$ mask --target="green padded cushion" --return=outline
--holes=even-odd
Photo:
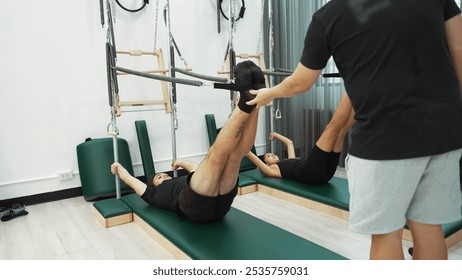
[[[186,254],[193,259],[216,260],[229,260],[233,259],[240,260],[250,259],[254,260],[273,259],[287,259],[292,260],[296,259],[317,260],[340,260],[345,258],[327,249],[252,216],[234,208],[222,219],[216,222],[208,224],[200,224],[189,221],[180,221],[173,212],[151,207],[135,194],[131,194],[121,198],[136,214]]]
[[[209,145],[211,146],[214,142],[218,134],[218,130],[217,128],[215,119],[214,114],[206,114],[205,116],[206,124],[208,135]]]
[[[254,185],[258,183],[253,179],[241,174],[239,174],[239,181],[238,186],[240,187],[244,187]]]
[[[256,169],[255,170],[243,171],[241,174],[255,180],[260,184],[276,189],[325,204],[347,211],[349,210],[349,197],[348,183],[346,179],[334,177],[326,184],[322,185],[308,185],[293,180],[274,178],[265,176],[260,170]]]
[[[139,145],[139,146],[143,167],[145,177],[146,181],[151,179],[155,174],[155,170],[150,143],[150,142],[145,120],[140,120],[135,122],[136,131]]]
[[[114,161],[113,138],[107,138],[93,139],[80,144],[76,147],[80,179],[81,181],[83,195],[86,201],[97,200],[103,198],[116,197],[116,181],[115,177],[110,170],[111,165]],[[122,138],[117,138],[119,162],[126,168],[129,173],[133,175],[133,167],[128,142]],[[120,186],[121,194],[132,193],[132,189],[120,180]]]
[[[120,199],[112,198],[111,199],[107,199],[96,202],[93,205],[100,214],[105,218],[109,218],[122,215],[127,214],[132,212],[131,208],[129,207],[123,202]]]

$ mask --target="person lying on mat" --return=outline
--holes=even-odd
[[[265,153],[263,161],[250,151],[246,156],[251,161],[267,176],[271,177],[291,179],[299,181],[308,184],[325,184],[332,178],[336,170],[343,147],[344,138],[354,123],[354,112],[347,94],[344,94],[334,115],[315,145],[307,158],[303,159],[296,157],[293,142],[288,138],[273,131],[268,138],[272,141],[277,139],[286,145],[288,155],[287,159],[280,160],[278,156],[273,153]]]
[[[119,175],[120,179],[133,189],[142,199],[152,206],[176,212],[181,219],[186,218],[196,222],[203,223],[212,222],[226,215],[237,193],[238,179],[239,170],[241,161],[254,144],[259,112],[252,106],[245,104],[254,97],[244,88],[240,93],[240,99],[237,106],[221,130],[201,164],[178,160],[171,165],[174,169],[182,167],[189,171],[189,175],[172,178],[164,173],[155,174],[146,184],[129,174],[124,167],[117,163],[112,164],[111,169],[112,173]],[[264,87],[264,77],[260,68],[250,61],[244,61],[235,66],[236,84],[243,85],[249,89],[258,89]]]

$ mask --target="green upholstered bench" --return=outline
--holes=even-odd
[[[145,179],[148,180],[152,178],[155,174],[155,170],[150,143],[150,142],[145,120],[139,120],[135,121],[135,125],[137,136],[143,168]]]
[[[249,177],[257,182],[257,190],[270,195],[308,207],[346,220],[349,218],[349,196],[348,183],[346,179],[334,177],[326,185],[308,185],[291,180],[274,178],[268,177],[258,170],[241,171],[241,176]],[[462,240],[462,220],[455,222],[442,225],[444,235],[446,239],[446,243],[448,247],[452,246]],[[405,229],[403,236],[404,240],[413,241],[409,230]]]
[[[180,221],[174,212],[168,211],[151,207],[135,194],[131,194],[121,198],[134,212],[134,221],[140,225],[177,258],[182,259],[225,260],[263,260],[267,259],[284,260],[344,260],[344,257],[325,248],[259,219],[234,208],[222,219],[216,222],[208,224],[200,224],[189,221]]]
[[[93,203],[95,216],[102,225],[106,228],[126,223],[133,221],[133,217],[131,208],[129,207],[123,202],[119,199],[115,198],[110,198]]]
[[[331,179],[329,183],[322,185],[308,185],[293,180],[268,177],[257,169],[241,172],[241,176],[245,176],[254,180],[258,183],[257,190],[276,197],[301,205],[344,219],[349,219],[349,196],[348,183],[346,179],[339,178],[335,177]]]

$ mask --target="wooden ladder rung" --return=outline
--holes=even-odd
[[[159,52],[158,51],[154,52],[150,51],[134,50],[129,50],[127,51],[116,51],[117,54],[126,54],[132,56],[137,56],[148,55],[159,56]]]
[[[149,101],[119,101],[119,105],[122,107],[123,106],[140,106],[157,105],[162,105],[167,103],[163,100],[151,100]]]

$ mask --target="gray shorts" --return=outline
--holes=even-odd
[[[459,174],[459,162],[462,153],[462,149],[438,155],[408,159],[396,160],[367,160],[348,155],[346,162],[346,167],[349,184],[350,200],[350,229],[355,232],[367,234],[386,234],[402,228],[408,220],[425,224],[442,224],[456,221],[461,218],[461,198]]]

